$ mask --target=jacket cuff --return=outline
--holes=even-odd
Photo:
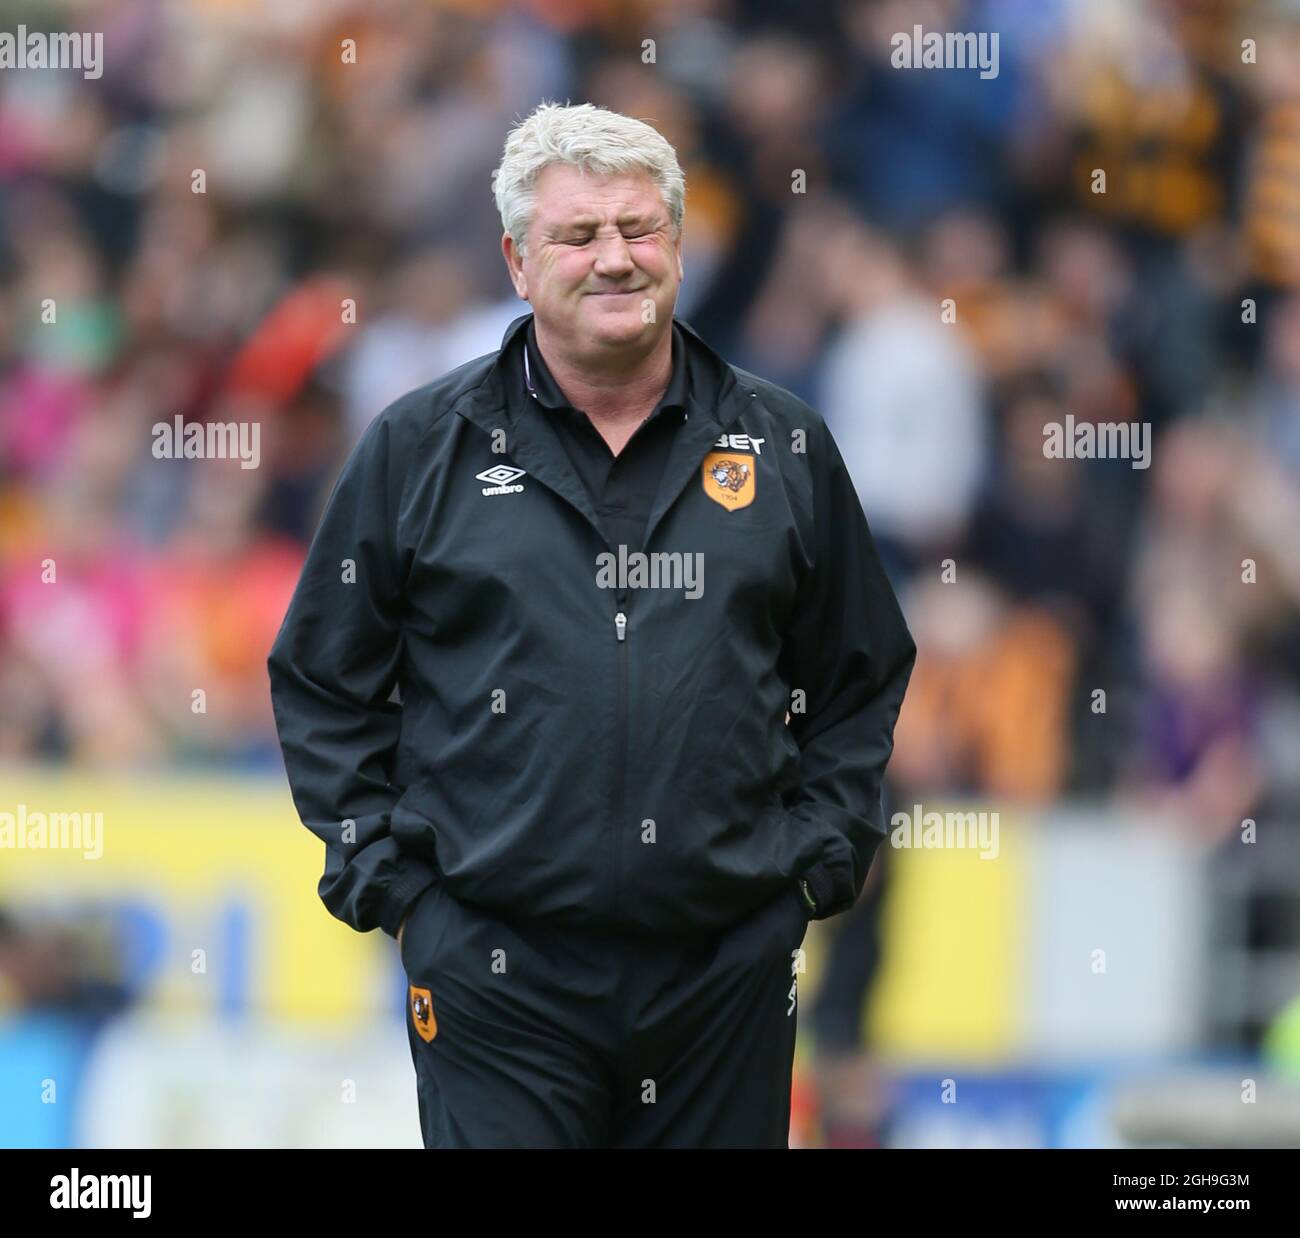
[[[406,856],[400,876],[391,883],[382,900],[379,919],[380,928],[395,939],[407,911],[426,889],[440,879],[440,873],[425,861],[413,856]]]
[[[838,911],[837,904],[843,900],[836,897],[836,882],[833,874],[826,864],[818,864],[802,874],[799,885],[806,903],[809,895],[814,902],[816,908],[806,908],[811,920],[824,919]]]

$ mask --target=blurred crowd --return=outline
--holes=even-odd
[[[1233,840],[1247,817],[1294,834],[1300,774],[1300,7],[1282,0],[530,0],[19,0],[6,6],[5,29],[103,31],[103,74],[0,69],[0,765],[34,759],[91,769],[280,768],[264,662],[338,466],[369,420],[396,396],[498,346],[507,324],[526,310],[507,282],[489,181],[509,125],[544,99],[591,101],[653,122],[675,146],[688,180],[680,314],[727,358],[796,392],[829,420],[921,649],[890,764],[891,794],[902,805],[949,795],[1035,808],[1082,795],[1173,823],[1213,846]],[[883,847],[863,901],[838,936],[815,1028],[828,1049],[856,1043],[863,990],[876,966]],[[889,63],[893,35],[923,29],[999,33],[999,71],[899,69]],[[258,424],[261,461],[157,459],[153,426],[175,420]],[[1045,428],[1087,423],[1149,426],[1148,459],[1057,459],[1044,453]],[[36,1002],[45,972],[40,959],[9,981]],[[12,953],[12,925],[0,924],[0,955]]]
[[[255,0],[11,4],[10,24],[104,32],[103,78],[64,71],[0,71],[0,757],[138,769],[197,764],[273,769],[278,762],[264,663],[331,480],[366,423],[397,395],[495,347],[523,304],[507,283],[489,181],[509,125],[544,98],[592,101],[651,121],[674,143],[687,175],[685,270],[678,310],[728,359],[792,389],[824,414],[839,441],[921,649],[891,768],[899,794],[955,792],[1036,804],[1083,792],[1168,811],[1213,840],[1256,813],[1286,810],[1300,788],[1300,10],[1280,2],[848,0],[809,5],[777,0],[261,3]],[[1000,32],[999,75],[891,67],[891,35],[913,28]],[[260,423],[261,464],[155,459],[151,427],[175,419]],[[1075,422],[1148,424],[1150,461],[1048,459],[1043,427]]]

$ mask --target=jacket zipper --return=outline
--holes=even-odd
[[[619,609],[615,616],[617,672],[616,681],[616,710],[613,812],[613,831],[614,839],[611,894],[613,912],[617,915],[622,902],[621,883],[621,860],[622,838],[627,826],[625,819],[626,756],[628,723],[628,659],[626,638],[628,621],[625,609],[627,597],[620,595],[618,599]]]

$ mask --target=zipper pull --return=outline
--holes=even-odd
[[[617,634],[617,638],[620,642],[625,640],[627,621],[626,615],[622,612],[618,612],[614,620]]]

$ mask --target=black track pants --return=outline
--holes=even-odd
[[[417,1079],[420,1120],[425,1147],[787,1147],[797,1014],[797,982],[807,918],[795,886],[725,932],[686,941],[649,941],[517,920],[456,899],[437,882],[412,906],[400,950],[409,982],[406,1020]]]

